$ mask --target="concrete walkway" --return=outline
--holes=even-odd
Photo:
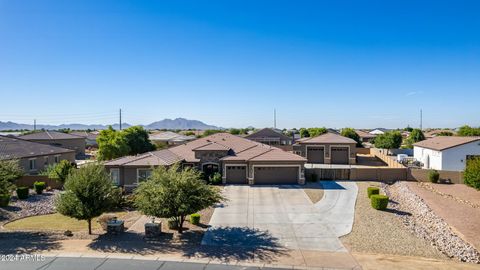
[[[224,205],[216,208],[210,223],[211,227],[206,233],[202,241],[202,245],[225,246],[244,246],[248,247],[265,246],[272,248],[284,248],[296,250],[310,250],[330,252],[348,252],[337,237],[350,233],[353,224],[355,203],[358,190],[355,183],[347,181],[322,181],[321,184],[324,190],[324,198],[316,204],[312,203],[303,190],[301,186],[292,185],[272,186],[227,186],[224,192],[229,201]]]

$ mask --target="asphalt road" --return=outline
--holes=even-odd
[[[0,269],[3,270],[84,270],[127,270],[131,269],[140,270],[248,270],[256,270],[285,269],[283,268],[251,267],[216,264],[197,263],[149,260],[122,259],[106,258],[95,258],[61,257],[46,257],[44,261],[7,261],[9,262],[0,261]]]

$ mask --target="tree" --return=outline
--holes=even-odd
[[[438,133],[437,136],[452,136],[454,135],[453,132],[449,131],[442,131]]]
[[[91,163],[73,171],[67,178],[64,186],[65,192],[59,196],[56,202],[56,210],[63,215],[75,218],[79,220],[86,220],[88,224],[88,233],[92,234],[91,222],[93,218],[100,216],[104,212],[114,209],[118,204],[121,196],[120,189],[113,186],[112,179],[102,165]]]
[[[467,162],[466,168],[464,172],[464,183],[478,190],[480,190],[480,157],[475,157],[477,158],[468,159]]]
[[[207,185],[201,178],[201,172],[194,169],[188,168],[180,171],[178,163],[168,168],[161,166],[153,170],[152,174],[148,180],[141,183],[135,191],[135,206],[143,213],[150,216],[162,218],[168,218],[172,220],[177,224],[178,232],[182,234],[183,224],[187,216],[209,207],[224,200],[219,190],[212,186]]]
[[[405,129],[404,127],[404,131],[412,132],[413,130],[413,128],[409,126],[408,125]]]
[[[139,126],[133,126],[120,131],[124,137],[129,149],[128,155],[134,155],[143,153],[155,150],[155,145],[152,144],[149,138],[149,134],[143,127]]]
[[[125,137],[122,133],[115,130],[109,125],[109,128],[101,131],[97,138],[98,147],[99,147],[97,158],[100,160],[108,160],[120,157],[127,155],[131,151],[128,145]]]
[[[50,178],[56,179],[63,184],[64,184],[69,174],[75,169],[75,165],[70,162],[67,160],[61,160],[59,163],[48,166],[44,172],[42,172],[42,175],[46,175]]]
[[[324,127],[320,128],[310,128],[309,127],[308,132],[310,136],[311,137],[315,137],[321,135],[325,133],[327,133],[327,129]]]
[[[307,129],[305,128],[300,128],[299,132],[300,134],[300,136],[301,138],[310,137],[310,135]]]
[[[0,160],[0,195],[9,195],[15,188],[14,182],[25,174],[19,164],[18,160]]]
[[[425,136],[421,129],[413,129],[410,134],[409,138],[411,139],[412,143],[414,143],[425,140]]]
[[[357,147],[361,147],[363,146],[359,136],[353,128],[343,128],[340,135],[346,137],[350,138],[356,141],[357,144],[356,145]]]
[[[205,130],[202,136],[204,137],[218,133],[220,133],[223,131],[221,130],[216,130],[208,129],[206,130]]]
[[[460,127],[457,133],[458,136],[480,136],[480,128],[476,128],[468,126],[469,125],[465,125],[461,127]]]
[[[402,136],[400,132],[398,131],[392,131],[382,134],[378,135],[374,140],[374,144],[376,148],[386,149],[390,150],[391,149],[395,149],[400,147],[402,142]]]
[[[240,129],[232,128],[229,130],[230,134],[237,135],[239,135],[241,131]]]

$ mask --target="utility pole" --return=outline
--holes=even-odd
[[[423,123],[423,113],[421,108],[420,111],[420,130],[424,130],[422,129]]]
[[[34,131],[36,131],[36,119],[34,119],[34,126],[33,124],[34,128]]]
[[[122,111],[123,110],[119,109],[119,130],[122,130]]]
[[[274,128],[276,128],[276,109],[274,109]]]

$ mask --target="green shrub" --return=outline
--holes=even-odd
[[[191,214],[190,217],[190,223],[194,225],[196,225],[200,224],[200,216],[201,218],[200,214],[196,213],[195,214]]]
[[[173,219],[169,219],[168,222],[168,228],[171,229],[177,229],[179,227],[178,222],[177,220]]]
[[[437,170],[431,170],[430,172],[429,170],[428,178],[430,182],[434,183],[438,183],[438,182],[440,175]]]
[[[480,190],[480,158],[473,158],[475,159],[471,159],[467,160],[467,165],[464,174],[464,180],[465,184],[470,186],[478,190]]]
[[[36,181],[34,184],[34,188],[37,194],[42,194],[43,191],[46,187],[46,183],[44,182],[40,182]]]
[[[318,175],[314,173],[313,172],[310,176],[309,181],[312,182],[317,182],[318,180]]]
[[[381,210],[385,210],[387,207],[389,199],[389,197],[384,195],[373,195],[370,197],[371,201],[371,205],[374,209]]]
[[[0,207],[4,207],[8,206],[10,199],[10,195],[6,194],[0,194]]]
[[[218,185],[222,183],[222,177],[220,173],[217,172],[215,173],[209,177],[209,183],[214,185]]]
[[[377,187],[368,187],[367,190],[368,198],[369,198],[373,195],[378,195],[380,193],[380,189]]]
[[[27,199],[29,195],[29,188],[27,187],[18,187],[16,191],[18,199]]]

